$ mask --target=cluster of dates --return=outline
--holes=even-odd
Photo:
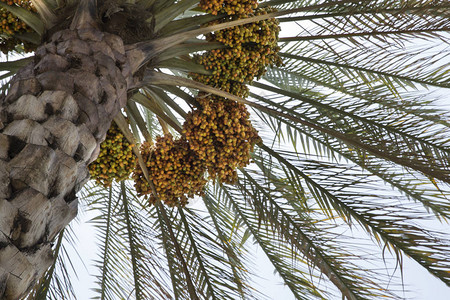
[[[195,195],[201,195],[208,178],[224,183],[234,183],[237,178],[236,168],[248,165],[250,161],[250,154],[254,146],[260,139],[249,119],[250,115],[245,106],[236,101],[201,92],[196,97],[199,107],[188,113],[183,128],[182,137],[175,139],[170,133],[158,138],[152,146],[146,142],[141,145],[140,151],[146,165],[151,185],[145,177],[140,165],[136,163],[132,175],[138,195],[147,197],[152,205],[159,199],[167,205],[182,207],[186,205],[189,199]],[[277,54],[279,50],[277,43],[279,30],[278,21],[272,18],[266,20],[222,30],[206,35],[207,41],[219,42],[227,46],[226,48],[213,50],[194,56],[194,60],[213,72],[209,75],[190,73],[191,78],[197,81],[217,88],[243,98],[247,97],[249,92],[247,85],[264,74],[267,66],[278,65],[281,61]],[[222,0],[210,1],[202,0],[199,7],[212,14],[222,14],[226,16],[208,25],[264,14],[271,12],[271,8],[257,9],[257,0]]]
[[[141,146],[141,154],[146,164],[150,181],[153,182],[154,187],[159,199],[167,205],[172,206],[184,207],[188,203],[188,199],[196,195],[202,195],[202,190],[206,183],[205,175],[205,166],[196,156],[190,148],[185,138],[173,139],[171,133],[157,138],[154,148],[145,142]],[[137,165],[132,176],[135,182],[135,187],[138,195],[146,197],[149,196],[149,201],[152,205],[158,200],[152,192],[152,188],[146,179],[141,168]]]
[[[225,48],[212,50],[193,57],[196,62],[203,65],[208,70],[212,72],[212,75],[196,74],[191,74],[192,78],[195,80],[229,92],[241,97],[248,97],[248,89],[239,87],[237,92],[232,88],[241,84],[250,83],[256,78],[260,78],[265,72],[267,66],[279,65],[282,63],[280,58],[277,54],[280,50],[277,44],[279,30],[280,30],[278,22],[274,17],[269,19],[230,28],[211,33],[206,36],[207,40],[213,42],[219,42],[229,47]],[[256,16],[266,14],[272,12],[272,8],[267,7],[262,9],[256,9],[250,16]],[[234,15],[223,19],[211,22],[210,25],[242,18],[247,16]]]
[[[3,8],[0,8],[0,50],[5,54],[15,49],[17,45],[22,45],[24,47],[24,51],[27,52],[34,50],[36,46],[28,42],[22,40],[17,37],[28,32],[32,32],[32,29],[24,23],[24,22],[7,10]],[[2,2],[8,5],[13,6],[18,6],[28,10],[34,12],[35,10],[30,0],[0,0]]]
[[[259,140],[259,136],[249,120],[249,114],[245,106],[235,101],[220,97],[200,94],[197,99],[201,107],[188,114],[183,131],[192,148],[206,164],[209,177],[224,183],[233,183],[237,178],[236,168],[246,166],[250,160],[250,154],[254,146]],[[227,48],[211,50],[199,55],[194,56],[194,60],[211,71],[211,75],[193,73],[189,74],[194,80],[217,88],[243,98],[248,96],[248,89],[246,85],[263,75],[268,66],[279,65],[281,61],[277,54],[279,50],[277,43],[280,28],[277,20],[273,18],[217,31],[206,35],[206,39],[211,42],[219,42],[227,46]],[[244,14],[234,13],[207,25],[212,25],[248,17],[270,13],[273,9],[269,8],[257,9],[249,0],[242,4],[251,7],[252,11],[246,10]],[[225,1],[224,8],[227,4],[235,5],[236,1]],[[217,12],[227,13],[226,9]]]
[[[89,165],[89,171],[92,179],[93,179],[99,184],[109,188],[113,180],[120,181],[128,179],[132,171],[134,170],[136,162],[136,157],[132,150],[133,145],[130,144],[117,125],[113,122],[109,130],[108,131],[105,139],[100,146],[100,152],[96,160]]]
[[[253,10],[257,8],[258,4],[258,0],[201,0],[199,6],[203,10],[214,15],[222,13],[226,13],[228,15],[246,15],[253,12]]]
[[[216,96],[210,95],[204,95],[197,98],[202,108],[189,113],[184,124],[183,132],[189,142],[190,147],[207,168],[209,178],[225,183],[233,184],[237,179],[236,168],[248,165],[250,161],[250,152],[253,151],[253,146],[259,139],[257,132],[253,127],[249,119],[249,114],[245,106],[237,102]]]

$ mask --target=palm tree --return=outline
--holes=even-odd
[[[64,249],[72,233],[67,225],[77,214],[78,200],[97,214],[94,220],[101,237],[99,261],[98,292],[100,299],[182,299],[263,298],[249,283],[251,272],[244,243],[251,236],[256,242],[297,299],[328,299],[327,284],[334,286],[347,299],[400,298],[401,292],[391,281],[391,274],[377,267],[389,254],[400,265],[405,254],[450,287],[450,246],[447,233],[430,230],[427,221],[431,218],[446,223],[449,219],[450,150],[447,111],[440,109],[436,95],[449,89],[448,48],[450,17],[448,1],[408,0],[327,1],[315,0],[269,0],[258,3],[265,13],[255,13],[255,1],[141,0],[34,0],[29,8],[20,1],[1,1],[0,7],[20,18],[28,26],[2,26],[2,49],[19,51],[35,48],[34,55],[2,63],[3,79],[15,76],[2,86],[5,94],[0,100],[0,299],[18,299],[23,297],[64,299],[73,297],[68,270],[71,261]],[[89,179],[87,166],[96,159],[113,119],[132,146],[142,140],[151,144],[157,135],[184,137],[187,131],[182,124],[202,108],[202,97],[216,95],[247,106],[259,135],[248,168],[240,167],[233,185],[220,175],[201,190],[202,198],[195,207],[164,206],[145,165],[147,157],[134,146],[142,176],[148,180],[153,206],[127,180],[105,187],[89,184],[79,192]],[[199,82],[200,75],[215,76],[198,57],[218,49],[233,49],[207,34],[221,30],[239,28],[274,18],[293,29],[278,40],[282,65],[273,60],[270,68],[243,94],[234,93],[235,81],[229,89]],[[222,7],[233,7],[233,14]]]

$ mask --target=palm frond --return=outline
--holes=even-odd
[[[133,276],[133,285],[135,299],[144,299],[161,298],[170,299],[170,291],[164,279],[167,275],[162,272],[163,268],[160,262],[162,254],[158,253],[157,245],[148,236],[152,235],[156,237],[157,233],[153,230],[153,225],[143,209],[145,205],[142,201],[136,197],[131,189],[123,181],[120,186],[123,202],[123,210],[125,218],[129,247]]]
[[[74,233],[71,227],[69,226],[59,233],[54,248],[54,255],[56,259],[50,268],[45,274],[44,276],[27,297],[27,299],[43,300],[48,299],[59,299],[63,300],[70,299],[76,299],[75,292],[72,284],[74,276],[77,276],[77,269],[73,263],[73,259],[69,254],[66,247],[75,247],[74,237]]]
[[[181,231],[174,233],[176,228],[173,223],[173,218],[172,211],[167,212],[163,205],[157,205],[160,232],[169,268],[175,299],[199,299],[199,297],[193,283],[193,278],[188,268],[184,254],[184,250],[181,246],[179,239],[186,239],[186,233]]]
[[[445,182],[449,182],[448,158],[448,142],[444,136],[439,137],[445,130],[439,128],[430,135],[426,126],[422,127],[416,122],[407,127],[401,121],[399,128],[404,128],[409,131],[416,129],[419,131],[402,136],[403,141],[394,135],[397,128],[384,126],[375,128],[366,123],[361,127],[353,122],[344,114],[339,116],[343,111],[337,107],[335,112],[322,110],[328,101],[315,102],[321,108],[307,106],[309,100],[298,93],[275,88],[259,83],[253,85],[293,98],[285,104],[281,104],[268,100],[269,108],[255,103],[250,104],[251,106],[270,111],[292,121],[337,139],[347,144],[351,149],[355,147],[381,158],[437,178]],[[431,149],[425,143],[429,143],[437,146],[438,156],[442,160],[436,160],[427,155]],[[429,139],[426,142],[422,139],[419,143],[407,141],[411,137]],[[390,124],[394,124],[403,120],[395,117]],[[273,111],[270,106],[275,107],[281,111]],[[383,129],[388,129],[388,133],[383,133]],[[349,110],[355,110],[350,105]],[[298,103],[293,99],[302,101]]]
[[[155,26],[154,30],[157,32],[161,29],[165,27],[168,23],[190,8],[197,3],[198,3],[198,0],[182,0],[184,1],[179,1],[173,5],[169,6],[166,8],[159,11],[158,12],[154,17],[155,21],[154,21],[156,25]]]
[[[155,209],[148,209],[142,199],[138,199],[126,184],[122,182],[121,186],[114,184],[107,193],[100,188],[89,187],[90,194],[86,197],[89,208],[99,215],[90,220],[97,229],[100,239],[99,251],[101,251],[100,258],[95,261],[100,274],[97,278],[98,288],[94,289],[100,299],[115,299],[119,297],[128,298],[131,294],[137,299],[156,299],[161,298],[170,299],[171,289],[167,284],[169,276],[166,272],[163,255],[156,241],[159,234],[153,223],[155,213]],[[120,280],[114,274],[120,274]]]
[[[13,73],[15,73],[21,68],[25,66],[30,63],[33,59],[32,57],[26,57],[24,58],[12,61],[6,61],[0,62],[0,71],[5,71]]]
[[[447,121],[448,117],[448,112],[442,109],[434,108],[430,105],[434,102],[432,95],[426,98],[418,92],[402,92],[400,97],[398,93],[393,94],[385,89],[383,84],[379,83],[365,84],[355,84],[354,80],[347,79],[340,79],[332,75],[334,72],[321,71],[313,66],[314,71],[310,71],[306,68],[299,69],[295,71],[284,70],[277,68],[269,69],[264,78],[271,82],[275,82],[275,78],[278,78],[276,85],[279,87],[300,93],[306,93],[313,91],[323,96],[337,93],[342,99],[355,100],[351,103],[358,109],[360,105],[367,108],[371,105],[380,109],[395,111],[407,117],[413,115],[421,119],[430,121],[441,124],[448,127],[450,125]],[[396,90],[396,86],[391,87]],[[317,91],[321,88],[322,92]]]
[[[57,17],[54,13],[54,8],[55,10],[58,6],[57,2],[50,3],[46,0],[31,0],[31,1],[36,9],[41,18],[44,22],[46,28],[48,29],[52,27],[56,22],[57,21]]]
[[[120,247],[122,243],[120,234],[121,226],[117,223],[116,215],[121,206],[119,193],[110,186],[109,191],[98,190],[97,193],[92,195],[95,197],[89,205],[91,209],[95,209],[99,215],[90,221],[98,229],[98,240],[101,253],[95,263],[100,273],[97,277],[96,283],[98,287],[94,290],[98,295],[95,299],[105,299],[126,298],[130,292],[126,290],[128,277],[127,275],[128,266],[126,260],[126,255],[125,248]],[[117,277],[112,274],[117,274],[121,276]]]
[[[437,191],[434,185],[427,178],[413,176],[401,168],[396,168],[391,164],[364,153],[343,147],[339,141],[334,140],[306,131],[302,128],[294,124],[287,122],[276,117],[263,115],[260,119],[265,120],[266,124],[273,127],[274,132],[286,131],[285,141],[291,142],[293,147],[297,147],[301,143],[304,153],[309,153],[313,151],[327,156],[329,160],[338,161],[345,159],[351,161],[380,178],[385,182],[402,193],[409,199],[421,202],[424,207],[432,211],[438,217],[449,218],[448,212],[450,208],[448,204],[447,190],[444,186],[442,191]]]
[[[262,149],[268,153],[272,158],[278,160],[283,166],[292,171],[299,177],[297,181],[304,181],[310,192],[322,210],[328,211],[332,214],[332,210],[336,210],[344,220],[351,224],[353,219],[357,222],[376,238],[380,239],[397,251],[401,251],[411,257],[444,282],[448,284],[449,278],[444,269],[448,269],[450,260],[447,256],[450,252],[447,248],[448,242],[440,237],[437,232],[428,232],[413,224],[407,224],[410,219],[419,220],[426,217],[425,213],[415,212],[414,206],[402,207],[399,203],[387,205],[388,199],[401,200],[392,196],[383,197],[381,193],[372,194],[363,191],[377,190],[376,186],[371,186],[362,175],[358,176],[359,179],[351,178],[347,181],[343,172],[338,171],[334,172],[333,168],[338,169],[336,164],[320,167],[324,163],[311,167],[313,173],[306,172],[309,168],[299,160],[298,153],[286,153],[291,159],[284,158],[279,152],[262,145]],[[347,186],[351,186],[352,191],[347,191]],[[383,211],[383,215],[379,215],[379,211]],[[360,182],[361,189],[357,190]],[[416,249],[420,244],[420,250]],[[299,163],[299,167],[294,166]],[[405,210],[409,213],[404,214]]]
[[[304,262],[300,256],[294,254],[290,248],[282,239],[278,239],[276,235],[272,234],[272,230],[267,227],[264,227],[265,221],[257,217],[256,207],[247,205],[237,200],[242,200],[242,193],[233,193],[223,186],[219,192],[215,194],[219,201],[225,203],[231,207],[236,215],[249,230],[252,235],[265,254],[269,259],[278,273],[297,299],[323,299],[320,292],[311,284],[308,278],[308,271],[299,267],[300,262]]]
[[[1,7],[7,10],[19,18],[24,22],[37,33],[41,36],[43,34],[45,29],[44,22],[35,14],[21,7],[13,5],[9,5],[3,2],[0,2],[0,7]]]
[[[220,241],[225,252],[233,272],[233,282],[236,284],[237,290],[241,298],[246,299],[254,298],[253,294],[254,290],[250,288],[249,278],[252,274],[249,269],[245,267],[244,262],[248,262],[251,260],[242,242],[245,241],[245,235],[240,228],[241,220],[236,216],[232,210],[232,207],[227,207],[221,202],[217,200],[213,193],[212,194],[206,193],[203,197],[203,201],[209,214],[209,218],[207,217],[204,219],[211,219],[212,222],[217,233],[217,237]]]

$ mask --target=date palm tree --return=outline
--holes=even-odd
[[[448,232],[430,229],[428,219],[446,223],[450,218],[450,131],[445,102],[450,87],[449,52],[450,6],[448,1],[408,0],[397,1],[385,0],[268,0],[259,2],[259,8],[273,7],[262,14],[248,14],[240,19],[212,7],[233,4],[237,10],[254,6],[252,1],[142,0],[32,0],[32,8],[24,8],[22,1],[0,1],[4,17],[10,11],[27,25],[11,28],[3,23],[2,43],[18,53],[34,48],[32,55],[1,63],[4,95],[0,99],[0,299],[69,299],[74,297],[68,271],[71,259],[65,249],[73,234],[67,224],[77,215],[79,203],[97,215],[93,220],[100,237],[97,284],[99,299],[261,299],[265,297],[251,286],[251,254],[246,249],[248,237],[253,239],[297,299],[328,299],[333,288],[345,299],[401,298],[401,287],[395,286],[395,271],[381,267],[391,258],[400,265],[405,255],[450,287],[450,246]],[[195,205],[184,208],[166,206],[158,200],[152,205],[138,194],[129,179],[105,188],[89,182],[88,165],[98,157],[102,143],[113,119],[131,144],[151,140],[162,134],[185,135],[182,124],[197,107],[199,92],[227,98],[246,105],[261,139],[254,148],[251,164],[238,170],[238,179],[233,185],[211,180]],[[276,18],[283,28],[278,43],[283,64],[273,64],[250,88],[247,98],[192,79],[192,73],[209,76],[213,73],[198,62],[198,54],[228,47],[222,43],[205,38],[209,33]],[[133,147],[145,174],[143,156]]]

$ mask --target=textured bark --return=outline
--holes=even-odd
[[[119,37],[93,29],[85,28],[76,30],[65,30],[55,33],[49,41],[37,49],[34,62],[21,70],[12,80],[8,94],[0,100],[0,299],[20,299],[31,289],[53,262],[52,243],[55,237],[77,214],[77,202],[76,193],[88,179],[87,165],[97,157],[100,143],[104,138],[112,119],[126,103],[128,90],[132,77],[122,41]]]

